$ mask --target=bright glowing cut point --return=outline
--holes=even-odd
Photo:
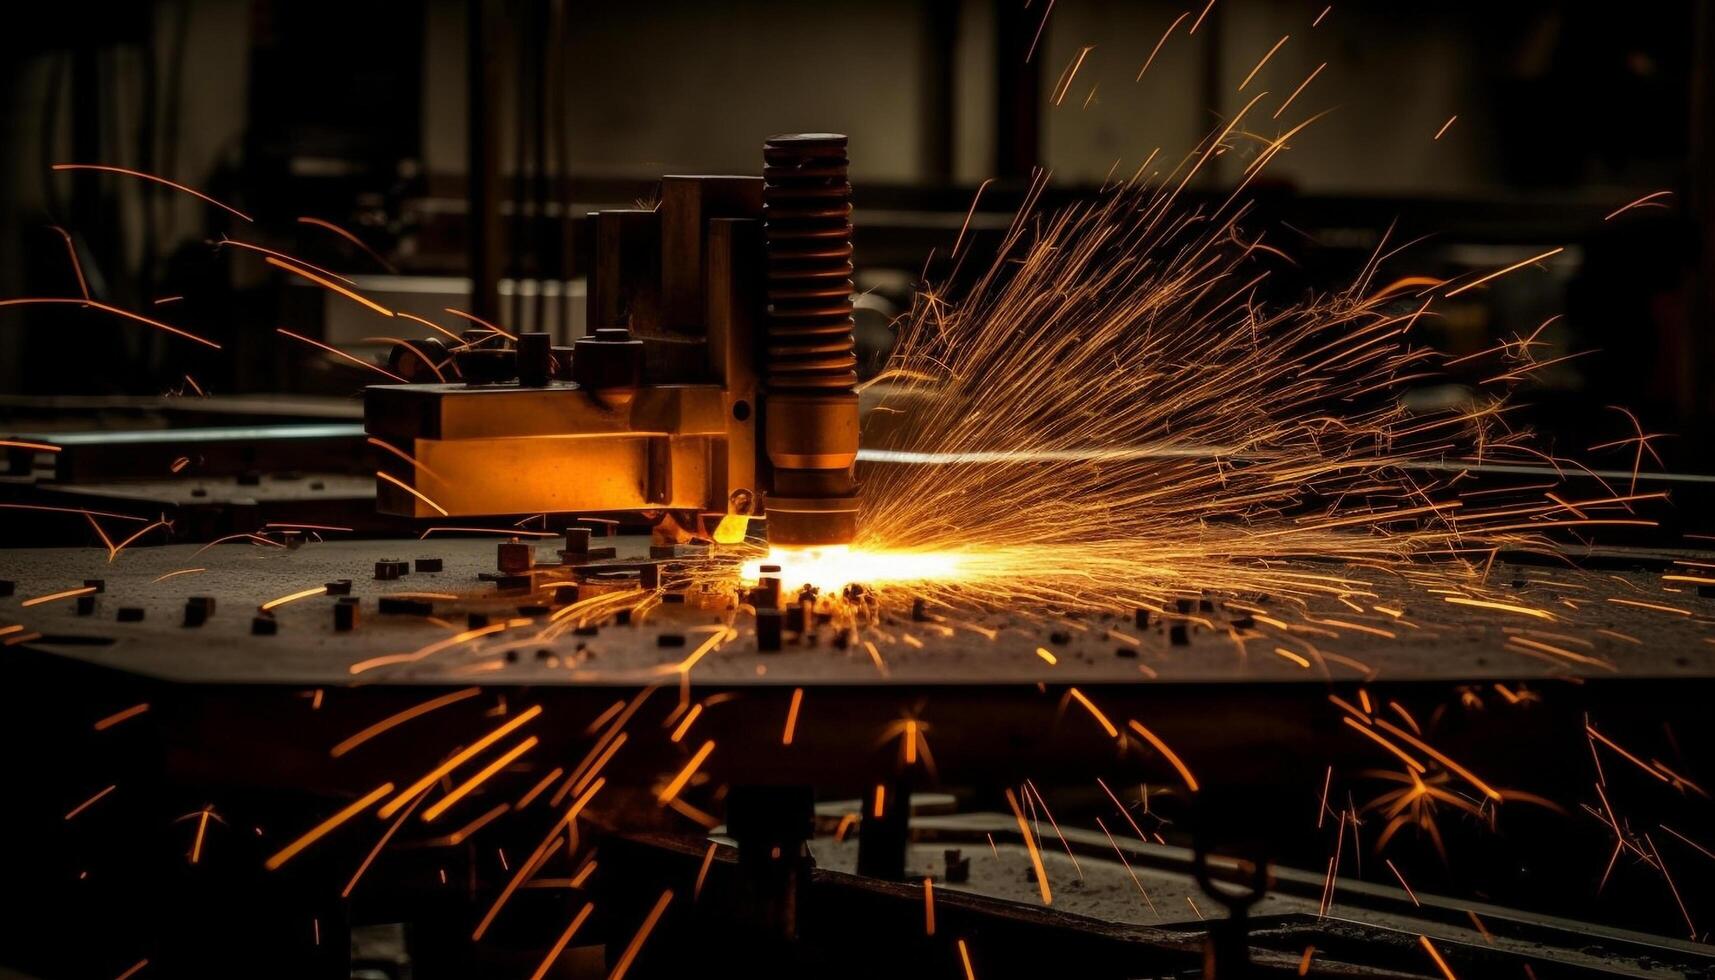
[[[838,590],[851,583],[870,585],[952,579],[958,576],[961,563],[958,555],[951,552],[879,551],[855,550],[847,545],[804,549],[776,548],[765,557],[746,562],[741,573],[746,581],[755,581],[760,577],[763,564],[779,566],[783,586],[791,589],[810,584],[820,590]]]

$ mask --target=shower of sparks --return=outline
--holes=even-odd
[[[865,433],[860,532],[851,546],[753,553],[739,574],[754,582],[764,562],[778,564],[787,590],[811,586],[828,596],[859,583],[883,600],[910,597],[937,611],[1030,604],[1097,611],[1164,610],[1182,595],[1273,595],[1300,606],[1364,591],[1365,576],[1413,565],[1412,582],[1434,582],[1447,602],[1550,621],[1570,615],[1483,589],[1480,568],[1501,550],[1556,555],[1569,534],[1609,526],[1652,524],[1634,513],[1633,504],[1661,495],[1464,496],[1458,482],[1477,464],[1542,463],[1546,458],[1506,424],[1506,395],[1537,366],[1527,345],[1509,342],[1461,360],[1491,359],[1507,366],[1463,408],[1411,412],[1398,396],[1448,361],[1414,334],[1440,301],[1551,258],[1558,247],[1437,294],[1440,281],[1417,276],[1383,281],[1384,242],[1345,291],[1272,310],[1257,299],[1271,252],[1237,229],[1248,209],[1243,190],[1284,144],[1261,146],[1230,197],[1186,211],[1178,192],[1242,125],[1242,111],[1158,184],[1133,179],[1100,198],[1044,215],[1033,209],[1046,178],[1034,183],[991,268],[957,301],[927,287],[901,323],[891,359],[873,386],[881,407]],[[1260,615],[1255,620],[1282,657],[1310,670],[1324,655],[1289,638],[1285,620]],[[1391,638],[1396,632],[1344,619],[1320,627]],[[1318,569],[1286,564],[1294,559],[1332,559],[1342,564]]]

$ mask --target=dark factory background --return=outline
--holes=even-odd
[[[1457,353],[1530,332],[1556,314],[1533,353],[1542,360],[1589,352],[1546,368],[1524,392],[1514,420],[1544,430],[1560,452],[1579,452],[1625,421],[1606,405],[1637,409],[1672,466],[1706,468],[1715,404],[1709,385],[1712,258],[1702,244],[1715,224],[1715,16],[1706,4],[1341,3],[1312,30],[1313,1],[1218,3],[1191,43],[1171,45],[1136,79],[1178,3],[1062,0],[1050,18],[1011,0],[832,0],[814,3],[327,2],[323,0],[182,0],[39,5],[4,34],[0,89],[0,296],[77,296],[78,285],[57,226],[70,234],[93,296],[217,338],[227,350],[208,354],[67,306],[0,309],[0,412],[97,426],[137,397],[168,393],[347,397],[367,381],[361,369],[282,338],[280,326],[367,357],[386,352],[357,308],[238,249],[216,247],[225,217],[185,195],[92,172],[54,173],[54,162],[105,162],[177,178],[253,214],[252,241],[311,259],[403,309],[467,308],[518,328],[581,334],[590,210],[648,201],[660,173],[757,173],[762,139],[775,132],[829,130],[851,135],[862,349],[872,365],[887,349],[888,324],[957,236],[978,185],[993,177],[970,224],[977,243],[994,241],[1038,166],[1053,171],[1049,201],[1076,198],[1133,172],[1156,149],[1164,172],[1249,96],[1241,77],[1282,33],[1303,34],[1269,65],[1276,88],[1326,63],[1298,108],[1326,112],[1269,167],[1248,226],[1286,254],[1271,287],[1280,298],[1342,288],[1381,242],[1411,246],[1388,262],[1390,273],[1445,275],[1500,266],[1564,245],[1539,275],[1511,277],[1442,304],[1421,339]],[[1242,140],[1198,174],[1189,191],[1213,197],[1231,189],[1255,149]],[[1463,397],[1456,383],[1414,392],[1426,405]],[[1656,190],[1668,192],[1610,221],[1614,209]],[[356,247],[306,216],[356,232]]]

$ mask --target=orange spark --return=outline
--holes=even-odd
[[[1005,790],[1005,797],[1014,815],[1030,856],[1043,905],[1052,905],[1052,895],[1048,879],[1039,849],[1026,821],[1023,812],[1015,795],[1010,787]]]
[[[151,585],[168,579],[180,576],[205,572],[207,569],[203,567],[195,567],[176,570],[166,573],[151,581]]]
[[[692,778],[698,769],[717,746],[713,739],[705,742],[682,769],[666,786],[658,796],[658,802],[662,805],[666,805],[675,799]]]
[[[426,504],[444,516],[451,516],[444,508],[429,497],[388,473],[378,470],[375,474],[377,478],[392,484],[402,489],[420,501]]]
[[[200,862],[200,856],[205,836],[207,823],[212,812],[206,805],[198,814],[199,818],[191,852],[189,856],[189,863],[196,864]]]
[[[91,299],[47,297],[35,297],[0,300],[0,307],[34,305],[72,304],[93,309],[150,326],[217,350],[223,349],[221,344],[163,322]]]
[[[20,607],[29,607],[63,599],[95,593],[96,589],[93,585],[43,595],[24,600],[20,603]]]
[[[114,790],[117,785],[111,784],[106,787],[65,814],[64,820],[69,821]]]
[[[405,805],[409,800],[425,790],[458,767],[542,713],[541,705],[534,705],[481,738],[431,770],[379,810],[377,815],[384,819],[390,817]]]
[[[405,379],[373,363],[354,356],[331,346],[304,336],[283,328],[276,328],[276,332],[325,351],[359,366],[373,370],[400,383],[407,383]]]
[[[1182,11],[1161,36],[1140,69],[1134,81],[1140,81],[1165,43],[1168,37],[1177,26],[1189,15],[1189,11]]]
[[[1660,604],[1617,598],[1607,598],[1606,602],[1684,616],[1691,616],[1693,612],[1681,608]]]
[[[327,230],[341,237],[365,253],[390,273],[397,273],[397,269],[379,254],[371,248],[353,233],[333,223],[318,218],[306,216],[301,216],[296,219],[298,223],[309,225]]]
[[[1094,45],[1084,45],[1077,56],[1064,72],[1056,88],[1052,103],[1057,107],[1061,104],[1068,93],[1072,83],[1090,51],[1093,50]]]
[[[515,809],[521,810],[528,806],[537,798],[555,781],[563,774],[564,770],[556,766],[549,772],[521,797],[515,805]]]
[[[62,448],[48,443],[20,440],[0,439],[0,447],[26,449],[54,453],[62,452]]]
[[[672,889],[666,889],[662,894],[641,925],[636,934],[624,950],[615,966],[608,976],[608,980],[622,980],[637,956],[648,936],[673,898]]]
[[[976,980],[969,951],[965,940],[961,938],[957,940],[957,945],[965,975],[965,980]]]
[[[1199,788],[1198,782],[1179,756],[1171,750],[1165,742],[1135,719],[1128,721],[1129,726],[1159,751],[1177,771],[1190,791],[1197,792]]]
[[[886,793],[886,785],[877,783],[874,790],[871,814],[874,818],[879,819],[883,818],[885,813]]]
[[[1440,953],[1426,936],[1420,934],[1419,942],[1433,960],[1444,976],[1446,980],[1457,980],[1455,975]]]
[[[1420,903],[1401,872],[1397,868],[1390,859],[1386,859],[1385,863],[1399,881],[1408,896],[1413,902],[1415,906],[1422,907]]]
[[[471,687],[442,695],[396,713],[373,724],[335,745],[330,751],[331,757],[338,758],[367,741],[406,721],[480,694],[480,688]]]
[[[1188,35],[1194,35],[1214,5],[1216,0],[1209,0],[1199,15],[1188,32]]]
[[[360,294],[353,290],[315,273],[294,263],[283,261],[270,254],[263,260],[268,264],[299,276],[362,305],[383,316],[394,317],[393,311]]]
[[[1058,661],[1054,654],[1043,647],[1038,646],[1035,651],[1038,656],[1051,666],[1056,665]]]
[[[799,687],[794,689],[789,706],[782,737],[782,745],[788,746],[792,744],[803,697],[803,688]]]
[[[270,871],[277,869],[315,842],[381,799],[393,790],[395,784],[386,782],[334,814],[266,860],[263,865]]]
[[[1092,716],[1098,723],[1110,738],[1119,738],[1119,731],[1099,708],[1076,687],[1072,687],[1067,690],[1071,697],[1078,701]]]
[[[1487,600],[1474,599],[1460,596],[1444,596],[1444,601],[1452,604],[1490,609],[1523,615],[1550,621],[1554,620],[1554,615],[1545,611],[1517,605]]]
[[[137,962],[117,976],[114,980],[127,980],[146,967],[150,962],[146,957]]]
[[[1558,247],[1521,261],[1481,277],[1447,292],[1445,296],[1450,298],[1507,274],[1559,254],[1564,251],[1564,247]]]
[[[593,903],[586,903],[574,917],[569,924],[549,950],[543,960],[532,975],[531,980],[543,980],[575,934],[593,912]]]
[[[539,741],[536,736],[530,736],[477,772],[424,812],[422,819],[426,822],[432,822],[447,810],[497,773],[535,747]]]
[[[1421,763],[1374,731],[1360,723],[1354,718],[1348,716],[1342,719],[1345,724],[1374,741],[1406,763],[1409,767],[1418,773],[1426,773],[1426,767]]]
[[[1492,800],[1498,802],[1502,801],[1502,795],[1470,771],[1427,743],[1383,718],[1378,717],[1375,722],[1390,733],[1435,759],[1448,769],[1463,778]]]
[[[426,792],[417,796],[383,833],[347,882],[341,892],[341,898],[349,898],[362,876],[398,830],[426,797]]]
[[[1603,220],[1608,221],[1632,209],[1642,207],[1666,207],[1666,204],[1652,203],[1658,198],[1672,195],[1672,191],[1660,190],[1643,196],[1619,208],[1605,216]]]
[[[259,606],[260,611],[267,611],[304,598],[326,594],[327,586],[320,586],[285,595],[268,601]]]
[[[88,170],[119,174],[154,182],[193,196],[222,209],[248,222],[255,221],[250,216],[218,200],[192,188],[152,174],[115,166],[96,164],[63,163],[52,165],[52,170],[57,171]]]
[[[1239,86],[1237,90],[1242,91],[1272,57],[1289,39],[1290,35],[1285,35],[1278,40],[1252,69]]]
[[[1292,103],[1327,66],[1327,62],[1323,62],[1307,76],[1279,107],[1271,118],[1278,119]]]
[[[96,721],[93,726],[94,731],[104,731],[132,718],[136,717],[150,710],[150,703],[144,702],[125,709]]]
[[[703,705],[699,702],[691,706],[680,723],[670,735],[670,741],[674,743],[680,742],[691,726],[703,711]]]
[[[1444,135],[1457,119],[1456,113],[1448,119],[1440,128],[1432,139],[1432,141],[1437,141]]]
[[[956,239],[951,253],[952,257],[957,257],[969,226],[984,191],[993,182],[995,178],[988,178],[981,183],[974,195],[959,234]]]
[[[49,226],[62,237],[79,284],[81,293],[85,300],[90,300],[91,296],[73,240],[66,230],[58,226]]]
[[[719,844],[711,841],[706,851],[695,880],[693,891],[693,901],[696,901],[699,897]]]
[[[931,936],[935,935],[935,922],[933,888],[933,878],[923,878],[925,913],[925,936]]]
[[[516,341],[517,336],[496,325],[469,313],[452,308],[444,308],[445,312],[459,317],[483,327],[508,339]]]
[[[509,628],[510,623],[496,623],[485,627],[464,631],[422,647],[412,653],[383,655],[351,664],[348,668],[348,672],[354,675],[382,666],[419,661],[448,648],[485,636],[494,634]]]
[[[457,342],[462,343],[463,339],[457,334],[423,317],[404,311],[395,311],[395,316],[405,318],[424,325]]]

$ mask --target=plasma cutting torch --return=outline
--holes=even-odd
[[[852,313],[851,197],[845,135],[797,133],[765,142],[763,177],[664,176],[656,209],[595,211],[585,334],[568,347],[554,345],[546,332],[509,335],[497,329],[466,330],[460,344],[431,337],[395,347],[389,369],[411,383],[368,387],[364,419],[368,433],[398,452],[385,455],[377,486],[380,511],[415,518],[536,513],[648,512],[720,518],[710,536],[728,543],[741,539],[749,518],[765,516],[773,545],[809,546],[849,544],[857,529],[859,416]]]

